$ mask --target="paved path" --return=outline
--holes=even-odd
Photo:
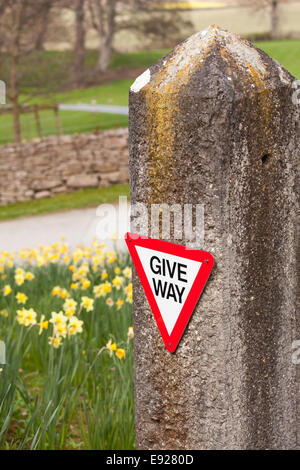
[[[66,111],[80,111],[96,113],[114,114],[123,115],[128,115],[128,107],[124,106],[104,105],[100,105],[78,104],[60,104],[59,106],[59,110]]]
[[[89,245],[96,236],[96,228],[100,218],[96,216],[96,208],[88,208],[53,214],[36,216],[12,220],[10,221],[0,222],[0,251],[8,251],[19,250],[23,248],[34,248],[39,244],[48,245],[58,241],[63,235],[72,248],[79,244]],[[117,243],[118,248],[125,249],[125,242],[122,240]],[[113,242],[109,239],[105,241],[109,246],[113,246]],[[125,218],[123,215],[123,222]]]

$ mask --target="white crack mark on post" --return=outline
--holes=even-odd
[[[131,87],[130,90],[136,93],[137,93],[149,83],[151,79],[151,76],[150,69],[147,69],[146,71],[137,78]]]

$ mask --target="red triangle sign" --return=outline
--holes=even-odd
[[[200,296],[212,270],[214,263],[213,257],[210,253],[199,250],[190,249],[183,246],[147,237],[143,237],[135,234],[127,233],[125,239],[138,275],[143,287],[165,345],[168,351],[172,353],[176,350],[177,346]]]

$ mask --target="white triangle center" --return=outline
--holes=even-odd
[[[169,335],[171,334],[191,289],[202,264],[201,262],[188,259],[154,250],[147,248],[136,246],[137,252],[146,275],[153,294]]]

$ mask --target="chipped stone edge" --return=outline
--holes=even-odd
[[[133,92],[137,93],[149,83],[151,79],[151,73],[149,67],[147,70],[138,77],[137,77],[135,81],[132,85],[130,89]]]

